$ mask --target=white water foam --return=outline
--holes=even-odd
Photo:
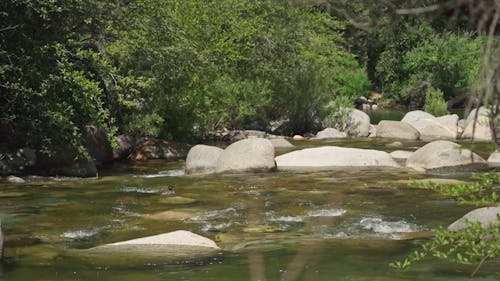
[[[228,227],[232,226],[232,223],[228,222],[230,223],[212,224],[207,224],[202,227],[202,231],[206,232],[215,231],[221,231],[228,228]]]
[[[147,178],[168,177],[180,176],[184,176],[185,174],[185,170],[183,169],[176,169],[172,170],[167,170],[161,171],[156,174],[151,174],[143,175],[140,177]]]
[[[91,237],[97,234],[99,230],[95,229],[88,229],[90,230],[85,230],[69,231],[65,232],[60,235],[60,237],[74,239],[81,239]]]
[[[305,219],[301,216],[273,216],[268,219],[269,221],[280,222],[301,222]]]
[[[415,224],[409,223],[403,220],[397,221],[385,221],[381,218],[361,218],[360,224],[364,229],[371,230],[376,233],[381,234],[389,234],[400,233],[413,232],[421,230],[421,228]]]
[[[205,221],[211,219],[219,218],[223,217],[236,216],[238,211],[234,208],[230,207],[225,209],[219,210],[209,211],[202,214],[198,216],[191,218],[191,220],[196,221]]]
[[[344,209],[323,209],[319,210],[310,211],[307,216],[314,217],[334,217],[341,216],[346,213],[346,210]]]
[[[151,189],[136,187],[126,187],[121,190],[123,192],[130,193],[134,193],[151,194],[157,194],[161,193],[161,191],[156,189]]]

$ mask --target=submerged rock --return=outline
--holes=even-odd
[[[216,172],[253,170],[270,170],[275,169],[276,166],[274,160],[274,147],[269,140],[261,138],[251,138],[236,142],[227,147],[221,154],[217,161]]]
[[[255,225],[251,226],[248,226],[243,229],[243,232],[248,233],[272,233],[279,232],[283,231],[278,227],[269,225]]]
[[[179,196],[174,196],[172,197],[164,197],[160,199],[159,200],[160,203],[163,203],[173,205],[179,205],[192,204],[198,202],[197,200],[192,198]]]
[[[346,138],[347,136],[345,133],[341,132],[336,129],[332,128],[327,128],[317,133],[315,137],[311,139],[320,140],[331,139],[342,138]]]
[[[425,145],[416,151],[407,160],[406,166],[419,171],[424,171],[449,168],[456,169],[459,167],[464,168],[484,168],[486,165],[486,161],[478,155],[467,149],[461,147],[457,144],[453,142],[440,140],[429,143]]]
[[[467,182],[455,179],[439,178],[425,178],[427,179],[409,180],[403,180],[398,182],[410,183],[409,184],[415,183],[428,184],[430,183],[442,185],[450,185],[467,184]]]
[[[469,227],[469,223],[480,222],[483,226],[487,226],[491,224],[496,224],[500,223],[497,218],[500,216],[500,207],[486,207],[482,208],[479,208],[471,211],[465,215],[461,218],[451,224],[448,228],[448,230],[453,231],[457,231],[465,229]]]
[[[156,220],[162,220],[171,221],[180,220],[184,220],[192,218],[196,216],[196,213],[192,212],[193,211],[175,210],[170,210],[168,211],[167,211],[151,214],[144,215],[143,217],[147,219]]]
[[[189,151],[186,160],[186,166],[185,168],[186,174],[204,174],[215,173],[218,160],[220,156],[224,150],[218,147],[213,146],[201,145],[202,144],[192,147]]]
[[[379,123],[377,127],[377,137],[388,138],[406,139],[411,140],[415,140],[419,139],[420,135],[418,131],[411,125],[407,123],[398,121],[388,121],[384,120]]]
[[[112,261],[122,263],[139,262],[144,262],[153,261],[159,259],[163,262],[182,260],[195,260],[199,258],[207,257],[216,255],[221,250],[214,241],[207,238],[185,230],[180,230],[172,232],[151,236],[120,242],[100,246],[85,250],[79,251],[76,253],[82,256],[91,258],[93,262],[101,262],[98,259],[103,258],[102,262],[111,262]]]
[[[322,147],[312,148],[295,151],[276,157],[277,168],[324,167],[397,167],[399,166],[388,153],[382,151],[332,146],[326,146]]]

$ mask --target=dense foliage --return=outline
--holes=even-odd
[[[95,69],[100,54],[94,50],[94,41],[100,32],[102,16],[106,9],[101,3],[90,1],[65,1],[61,4],[54,1],[21,1],[9,0],[0,2],[0,16],[2,24],[0,28],[0,134],[4,142],[10,145],[27,145],[50,152],[54,146],[68,145],[79,148],[80,140],[80,131],[83,125],[94,123],[109,128],[108,123],[111,119],[105,100],[105,93]]]
[[[482,66],[483,37],[460,26],[450,27],[445,20],[429,20],[423,16],[394,14],[394,8],[406,6],[408,1],[392,1],[387,5],[380,5],[372,1],[287,1],[280,0],[248,1],[143,0],[139,1],[67,0],[7,0],[0,3],[0,129],[2,149],[14,149],[23,146],[35,147],[48,153],[61,146],[79,147],[83,125],[94,124],[104,128],[112,135],[118,133],[170,138],[179,140],[202,136],[206,131],[224,128],[267,129],[270,121],[288,120],[285,133],[306,133],[323,124],[333,124],[343,117],[338,109],[352,106],[357,98],[373,90],[381,91],[386,102],[423,107],[432,88],[442,92],[445,101],[452,102],[477,88],[474,84]],[[420,1],[431,5],[436,1]]]
[[[436,116],[441,116],[446,115],[449,113],[447,107],[448,107],[446,102],[444,98],[444,95],[442,91],[433,87],[431,87],[427,89],[425,96],[425,103],[423,109],[427,112],[432,114]]]
[[[87,124],[97,124],[112,133],[116,131],[131,133],[141,136],[155,136],[181,139],[199,135],[206,131],[226,127],[230,128],[254,126],[264,128],[270,120],[289,119],[290,131],[304,132],[312,129],[315,121],[321,117],[327,104],[340,95],[354,99],[368,92],[370,85],[364,70],[342,44],[343,23],[311,6],[294,7],[285,1],[170,1],[154,0],[110,3],[98,0],[74,1],[32,1],[8,0],[1,3],[1,27],[0,79],[2,90],[0,107],[2,135],[8,136],[3,145],[41,148],[48,152],[66,143],[78,148],[82,127]]]

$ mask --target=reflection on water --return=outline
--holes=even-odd
[[[345,169],[316,172],[287,172],[198,176],[184,176],[181,162],[154,161],[133,166],[119,165],[99,179],[63,179],[31,178],[26,185],[0,184],[0,215],[6,235],[6,261],[0,264],[1,280],[250,280],[468,280],[467,269],[433,261],[419,265],[407,273],[390,270],[388,263],[405,255],[416,245],[415,241],[400,240],[399,234],[433,229],[450,223],[471,209],[429,191],[408,188],[408,182],[427,176],[402,169],[375,170]],[[216,240],[219,246],[225,250],[222,256],[191,262],[175,262],[135,263],[133,258],[126,264],[114,264],[104,261],[87,262],[77,258],[67,258],[65,253],[108,243],[173,231],[182,229],[188,230]],[[498,280],[493,266],[482,271],[481,280]],[[161,193],[170,185],[175,186],[175,198]],[[160,214],[169,210],[169,216],[152,220],[147,215]],[[370,146],[370,141],[359,141],[360,146]],[[463,179],[461,175],[453,177]]]

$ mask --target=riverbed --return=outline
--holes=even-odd
[[[416,180],[428,178],[440,178],[468,180],[470,173],[460,173],[433,175],[417,173],[403,168],[393,169],[333,169],[322,171],[280,171],[269,173],[234,173],[199,176],[184,176],[183,161],[155,161],[118,164],[100,173],[100,178],[81,179],[28,177],[25,184],[0,183],[0,216],[6,237],[6,259],[0,264],[0,280],[9,280],[225,280],[467,280],[472,267],[462,266],[429,260],[403,272],[389,268],[389,262],[402,258],[422,242],[413,235],[446,226],[475,207],[459,205],[455,200],[441,196],[431,191],[411,188],[410,183]],[[214,240],[224,250],[215,257],[185,261],[159,261],[144,263],[131,257],[124,263],[105,259],[91,260],[79,258],[77,251],[104,244],[173,231],[181,229],[191,231]],[[414,150],[423,144],[419,142],[404,142],[402,147],[394,148],[390,140],[360,139],[329,142],[296,142],[297,147],[309,147],[329,144],[392,151],[396,149]],[[498,262],[491,262],[478,274],[479,280],[498,280]],[[491,148],[479,143],[475,151],[486,157]],[[169,216],[157,216],[164,211],[171,211]],[[168,186],[174,186],[175,194],[168,192]]]

